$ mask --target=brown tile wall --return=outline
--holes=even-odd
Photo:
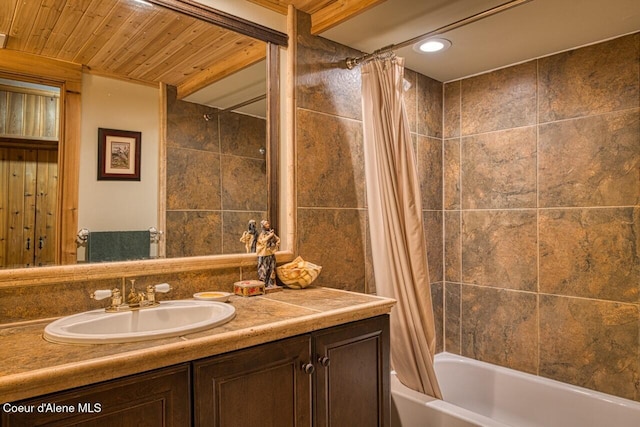
[[[323,272],[314,284],[369,293],[375,292],[369,239],[364,168],[360,69],[347,70],[343,60],[360,52],[310,34],[310,17],[299,12],[298,19],[296,98],[297,140],[296,148],[298,253],[305,259],[323,266]],[[442,83],[407,70],[404,77],[412,84],[405,96],[412,135],[417,152],[422,187],[425,230],[429,242],[428,251],[433,300],[443,301],[443,277],[442,144]],[[438,317],[438,350],[442,349],[442,310]],[[440,301],[435,307],[444,307]]]
[[[242,253],[246,250],[239,239],[250,219],[260,220],[266,217],[267,198],[266,187],[266,162],[259,150],[266,145],[266,121],[262,119],[235,113],[222,114],[209,121],[204,120],[204,114],[215,115],[216,109],[182,101],[176,100],[176,89],[169,86],[167,106],[167,214],[166,232],[167,257],[174,257]]]
[[[444,343],[447,351],[640,401],[640,33],[532,61],[444,85],[444,208],[445,229]]]

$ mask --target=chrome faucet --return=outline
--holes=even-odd
[[[168,283],[153,285],[148,285],[145,292],[138,292],[135,287],[135,279],[129,279],[130,285],[130,290],[125,300],[125,280],[123,277],[122,282],[122,289],[115,288],[111,290],[97,290],[90,294],[90,298],[97,300],[101,300],[107,298],[111,298],[111,305],[104,310],[107,312],[116,312],[136,310],[153,307],[160,304],[156,299],[156,293],[166,293],[173,289]]]

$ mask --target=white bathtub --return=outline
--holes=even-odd
[[[392,412],[392,427],[468,427],[475,426],[500,427],[640,427],[640,403],[502,367],[447,353],[439,353],[435,359],[435,368],[445,401],[437,400],[414,391],[402,385],[393,373],[391,377]]]

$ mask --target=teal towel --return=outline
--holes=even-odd
[[[142,259],[146,259],[150,258],[150,234],[148,230],[145,231],[118,231],[90,232],[87,241],[86,258],[87,262],[97,262],[118,261]]]

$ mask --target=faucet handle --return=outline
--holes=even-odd
[[[113,293],[112,290],[97,290],[92,293],[91,293],[90,297],[93,299],[98,300],[102,300],[111,297]]]

